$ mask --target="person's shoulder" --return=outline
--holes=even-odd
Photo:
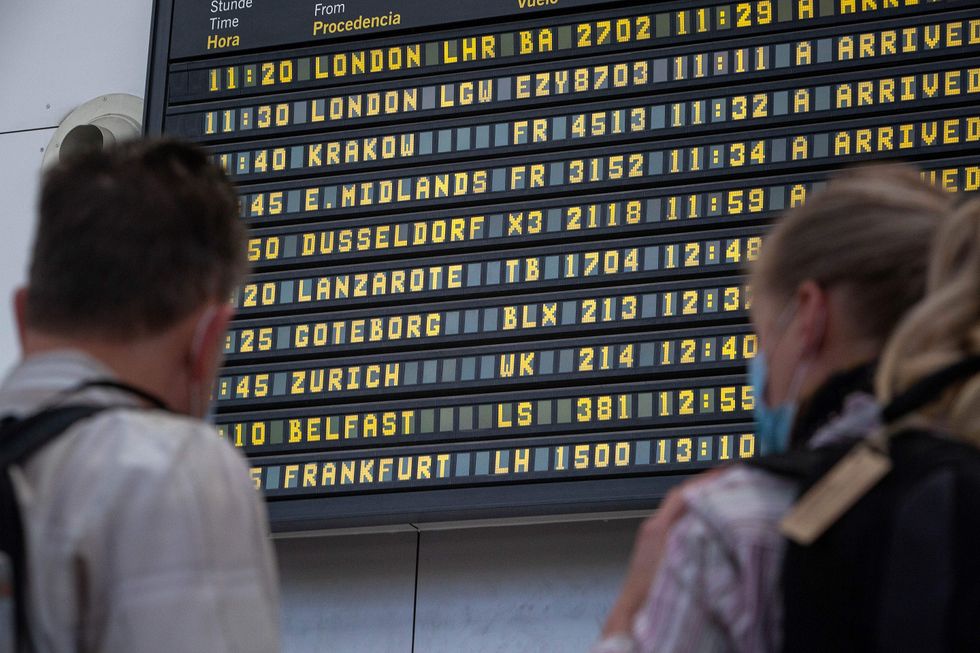
[[[719,472],[702,482],[694,484],[685,491],[685,499],[690,511],[722,532],[736,533],[740,530],[769,529],[782,517],[795,499],[797,488],[793,482],[762,470],[744,465],[734,465]]]
[[[97,414],[86,424],[80,424],[76,434],[77,443],[85,449],[94,449],[100,452],[102,460],[111,464],[117,473],[128,471],[151,475],[171,473],[172,467],[190,462],[214,465],[242,465],[241,457],[228,442],[219,437],[214,427],[196,419],[160,410],[112,409]]]
[[[227,513],[251,520],[258,497],[250,480],[243,456],[217,434],[215,429],[198,420],[154,410],[110,408],[74,425],[60,438],[33,457],[24,470],[24,484],[30,491],[25,500],[42,530],[63,533],[68,538],[98,542],[126,524],[139,524],[145,529],[144,517],[152,517],[174,525],[180,523],[186,531],[222,524],[220,514]]]

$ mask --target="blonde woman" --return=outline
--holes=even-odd
[[[960,207],[944,224],[933,248],[926,296],[901,323],[885,349],[875,384],[887,426],[857,447],[815,453],[791,474],[806,492],[782,526],[790,539],[783,570],[784,608],[784,651],[980,651],[980,522],[975,518],[980,506],[980,199]],[[836,477],[833,494],[821,491]]]
[[[835,179],[804,206],[790,211],[771,230],[751,277],[753,293],[752,322],[760,338],[760,354],[749,371],[756,395],[756,432],[763,455],[856,441],[878,425],[878,411],[873,392],[874,365],[898,321],[924,294],[930,244],[953,205],[953,197],[925,183],[913,168],[893,166],[853,170]],[[799,492],[794,481],[745,464],[707,474],[673,492],[639,533],[627,579],[594,651],[780,651],[783,617],[780,576],[786,545],[776,526]]]

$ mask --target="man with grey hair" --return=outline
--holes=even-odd
[[[0,387],[0,416],[9,418],[0,439],[32,418],[68,407],[84,407],[83,414],[44,445],[8,468],[22,533],[22,566],[14,576],[21,593],[18,633],[34,652],[268,652],[278,650],[278,589],[266,517],[242,456],[203,422],[220,359],[225,331],[233,311],[227,299],[244,274],[244,229],[238,218],[237,196],[225,177],[198,148],[170,141],[140,141],[59,164],[45,176],[40,198],[39,219],[27,285],[14,298],[23,358]]]

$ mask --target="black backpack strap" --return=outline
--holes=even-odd
[[[19,464],[78,421],[105,410],[108,406],[82,405],[71,405],[48,409],[23,419],[10,421],[8,417],[0,425],[0,468],[5,468],[12,464]]]
[[[21,648],[27,640],[28,628],[26,597],[26,548],[22,521],[14,487],[9,471],[9,466],[22,463],[77,422],[108,408],[104,406],[73,405],[49,409],[20,420],[7,418],[0,422],[0,550],[9,556],[12,569],[16,630],[15,640]]]
[[[885,423],[891,423],[906,415],[919,409],[935,400],[947,389],[953,384],[980,372],[980,355],[970,355],[919,380],[883,408],[882,413],[882,418]]]

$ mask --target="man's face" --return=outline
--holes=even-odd
[[[192,417],[203,418],[209,413],[212,391],[222,359],[222,344],[233,309],[229,305],[212,303],[199,310],[188,343],[188,379],[187,384],[188,392],[187,405],[181,410]]]

